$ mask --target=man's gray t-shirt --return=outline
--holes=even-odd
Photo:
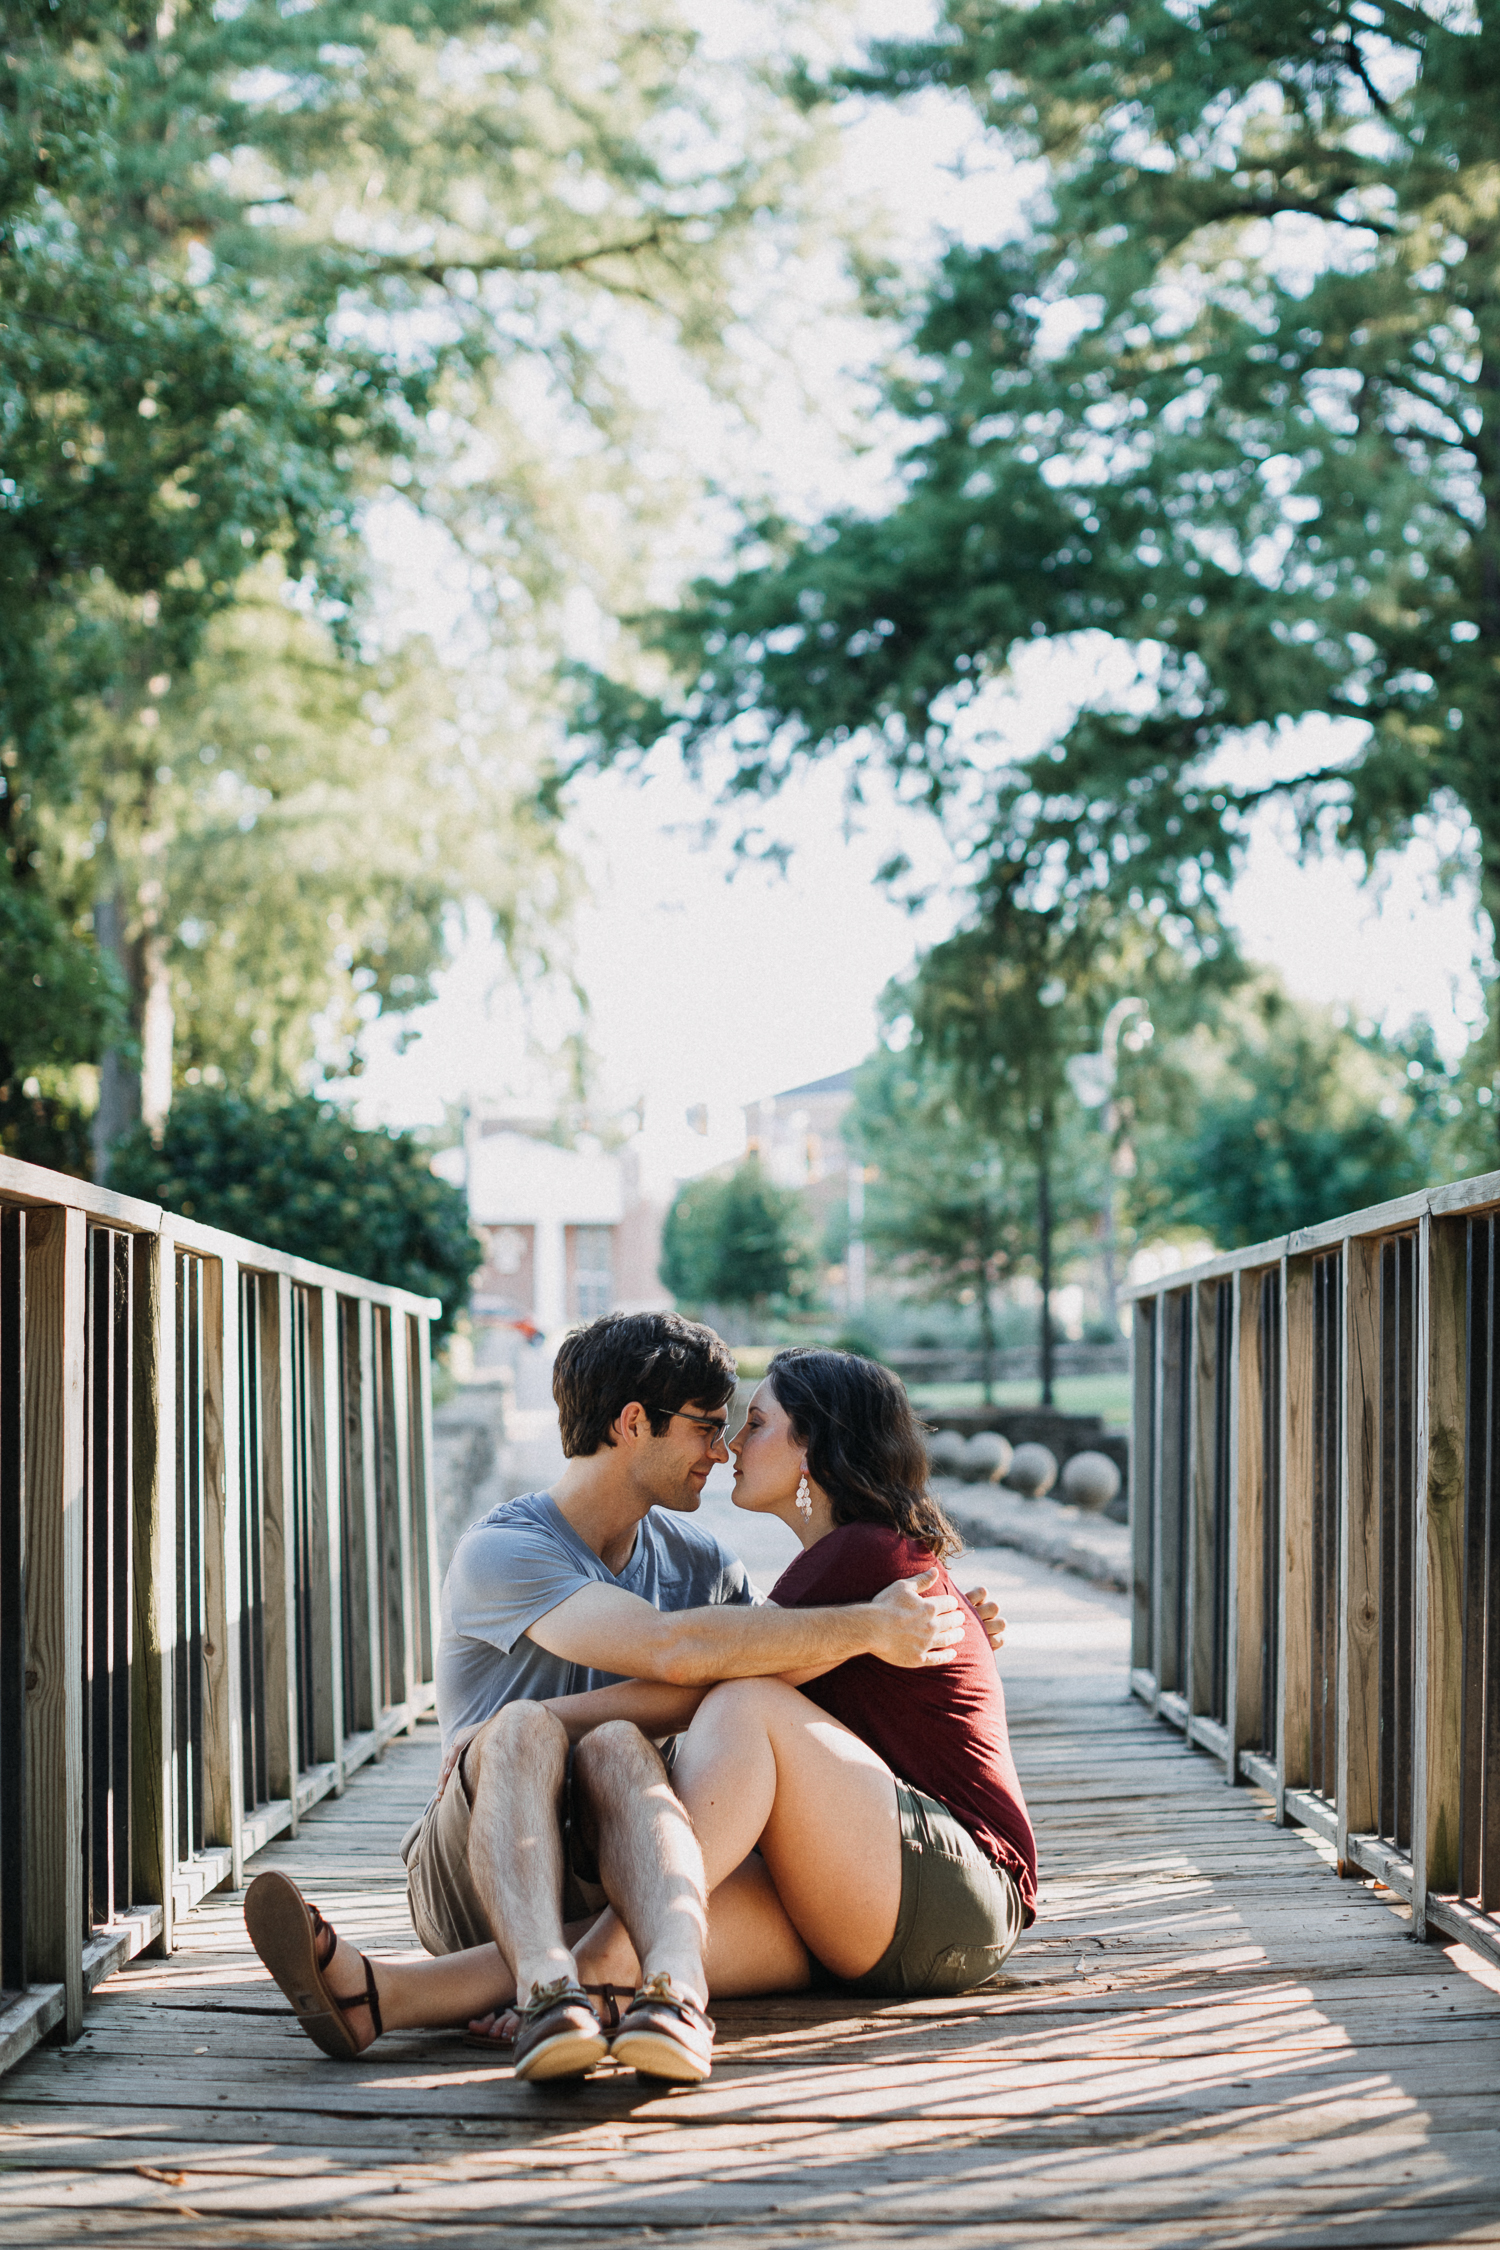
[[[525,1635],[531,1625],[591,1582],[618,1586],[667,1613],[756,1599],[744,1565],[689,1516],[653,1508],[639,1526],[633,1554],[618,1576],[581,1540],[548,1494],[538,1491],[504,1503],[467,1530],[457,1545],[444,1582],[436,1673],[437,1708],[445,1745],[456,1731],[483,1721],[512,1700],[540,1700],[612,1685],[621,1675],[590,1669],[550,1654]]]

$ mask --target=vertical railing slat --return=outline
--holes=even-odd
[[[82,2029],[84,1992],[82,1962],[85,1892],[83,1853],[83,1589],[85,1486],[85,1332],[87,1297],[87,1221],[81,1209],[52,1209],[29,1214],[26,1239],[27,1349],[26,1380],[26,1624],[28,1675],[26,1718],[26,1818],[28,1949],[31,1977],[64,1988],[64,2036],[74,2040]]]
[[[381,1514],[377,1456],[380,1441],[378,1423],[379,1404],[376,1385],[374,1307],[363,1297],[358,1304],[359,1428],[365,1572],[364,1596],[370,1688],[371,1725],[375,1724],[387,1702]]]
[[[386,1315],[386,1330],[389,1340],[394,1476],[397,1523],[398,1600],[394,1606],[399,1614],[400,1699],[410,1710],[415,1693],[418,1631],[412,1501],[410,1363],[406,1340],[406,1315],[393,1310]]]
[[[1280,1791],[1306,1786],[1310,1772],[1312,1596],[1311,1581],[1315,1364],[1314,1281],[1312,1261],[1287,1259],[1283,1269],[1283,1496],[1280,1556],[1277,1766]]]
[[[132,1771],[133,1857],[130,1888],[135,1901],[160,1904],[163,1924],[156,1948],[168,1954],[173,1946],[173,1785],[175,1593],[174,1447],[176,1360],[176,1296],[173,1247],[168,1237],[141,1235],[131,1243],[135,1270],[134,1662],[132,1669],[136,1753]]]
[[[1417,1690],[1412,1729],[1412,1863],[1414,1928],[1425,1934],[1427,1893],[1459,1890],[1461,1703],[1464,1626],[1463,1583],[1466,1390],[1466,1230],[1463,1220],[1435,1222],[1424,1218],[1419,1235],[1417,1325],[1419,1383],[1416,1440],[1414,1659]]]
[[[204,1537],[204,1704],[203,1725],[206,1841],[227,1845],[231,1855],[231,1881],[237,1889],[243,1884],[243,1758],[240,1630],[242,1611],[240,1540],[240,1271],[237,1261],[226,1256],[203,1261]]]
[[[1234,1414],[1231,1477],[1232,1505],[1229,1561],[1225,1721],[1228,1746],[1228,1779],[1237,1779],[1239,1751],[1261,1746],[1262,1543],[1262,1510],[1264,1473],[1260,1293],[1266,1283],[1260,1274],[1240,1272],[1233,1277],[1232,1376]]]
[[[1344,1496],[1341,1545],[1342,1621],[1338,1675],[1338,1731],[1337,1856],[1347,1863],[1349,1835],[1374,1828],[1378,1804],[1381,1554],[1382,1292],[1385,1255],[1379,1241],[1349,1244],[1345,1294]]]

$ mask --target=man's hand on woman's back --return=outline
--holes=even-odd
[[[881,1644],[873,1652],[892,1665],[907,1669],[950,1662],[963,1633],[963,1606],[954,1595],[930,1592],[939,1575],[936,1567],[917,1576],[895,1580],[874,1597],[871,1608],[881,1614]]]

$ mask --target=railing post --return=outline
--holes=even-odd
[[[1231,1514],[1225,1722],[1228,1752],[1228,1780],[1237,1781],[1239,1750],[1256,1746],[1262,1697],[1261,1691],[1263,1490],[1264,1460],[1262,1413],[1264,1371],[1260,1363],[1260,1291],[1267,1284],[1263,1275],[1238,1271],[1233,1278],[1233,1379],[1231,1461]]]
[[[375,1377],[375,1342],[373,1308],[368,1298],[360,1297],[358,1308],[360,1407],[360,1436],[366,1579],[364,1592],[368,1622],[368,1652],[372,1725],[377,1725],[384,1705],[386,1626],[384,1603],[383,1543],[377,1461],[380,1436],[377,1426],[377,1395]]]
[[[327,1566],[323,1631],[327,1646],[328,1748],[319,1752],[334,1761],[338,1767],[337,1794],[344,1790],[343,1743],[349,1719],[344,1709],[343,1522],[343,1402],[340,1383],[339,1302],[337,1291],[326,1286],[317,1292],[315,1339],[318,1347],[316,1379],[310,1378],[310,1410],[318,1421],[322,1470],[321,1521],[326,1542]]]
[[[1189,1713],[1209,1713],[1212,1704],[1215,1546],[1215,1483],[1217,1352],[1217,1280],[1193,1288],[1193,1386],[1190,1515],[1190,1571],[1187,1608],[1187,1644],[1182,1674]]]
[[[415,1411],[420,1450],[422,1493],[413,1501],[427,1563],[419,1578],[419,1592],[425,1592],[423,1646],[424,1678],[434,1679],[440,1634],[441,1571],[437,1537],[436,1500],[433,1471],[431,1348],[431,1318],[418,1316],[409,1323],[416,1345],[417,1394]]]
[[[1151,1509],[1153,1567],[1151,1589],[1151,1623],[1152,1667],[1157,1707],[1162,1693],[1166,1566],[1165,1562],[1166,1500],[1165,1444],[1167,1415],[1168,1333],[1171,1326],[1171,1300],[1164,1290],[1156,1298],[1155,1373],[1153,1419]]]
[[[1414,1630],[1416,1691],[1413,1715],[1412,1776],[1413,1934],[1427,1935],[1427,1893],[1460,1890],[1459,1842],[1467,1361],[1467,1229],[1464,1220],[1434,1220],[1427,1216],[1419,1231]]]
[[[205,1489],[204,1494],[204,1779],[206,1840],[229,1846],[232,1884],[243,1887],[243,1758],[240,1662],[241,1580],[239,1525],[240,1487],[239,1435],[240,1271],[237,1259],[223,1256],[203,1260]]]
[[[173,1680],[176,1633],[175,1600],[176,1549],[174,1436],[176,1412],[176,1301],[174,1251],[169,1235],[137,1235],[132,1245],[136,1323],[134,1346],[134,1615],[131,1901],[161,1903],[161,1934],[152,1947],[164,1955],[173,1950]]]
[[[1277,1739],[1277,1818],[1285,1820],[1285,1790],[1306,1786],[1311,1767],[1311,1559],[1315,1382],[1314,1285],[1310,1260],[1283,1260],[1283,1416]]]
[[[264,1652],[269,1796],[289,1799],[291,1833],[296,1834],[297,1712],[295,1589],[295,1529],[293,1520],[291,1283],[286,1275],[262,1276],[256,1294],[260,1315],[262,1529],[264,1546]]]
[[[1129,1516],[1131,1529],[1133,1597],[1131,1663],[1134,1671],[1155,1671],[1155,1657],[1152,1639],[1154,1559],[1154,1489],[1158,1300],[1143,1298],[1133,1308],[1131,1345],[1132,1431],[1129,1458]]]
[[[1375,1829],[1379,1805],[1381,1417],[1382,1413],[1381,1242],[1355,1239],[1346,1243],[1343,1446],[1340,1553],[1341,1632],[1338,1663],[1337,1810],[1336,1851],[1341,1873],[1349,1866],[1348,1838]]]
[[[403,1623],[401,1637],[401,1698],[410,1713],[416,1686],[416,1655],[419,1636],[416,1608],[416,1574],[412,1515],[410,1362],[407,1347],[407,1315],[393,1308],[389,1313],[390,1353],[398,1524],[400,1603]],[[408,1718],[408,1733],[415,1732],[415,1714]]]
[[[339,1560],[336,1545],[338,1454],[328,1452],[330,1434],[336,1442],[336,1422],[330,1430],[326,1362],[327,1332],[323,1305],[330,1292],[306,1287],[291,1297],[292,1331],[301,1366],[296,1393],[298,1421],[295,1433],[302,1493],[298,1541],[305,1540],[307,1583],[301,1595],[303,1624],[308,1643],[299,1672],[299,1691],[310,1699],[304,1727],[314,1766],[336,1764],[340,1757],[342,1708],[338,1617]]]
[[[27,1946],[31,1978],[64,1987],[64,2038],[74,2041],[82,2030],[84,1993],[82,1962],[85,1904],[83,1853],[83,1599],[85,1476],[85,1362],[87,1287],[87,1222],[82,1209],[29,1211],[26,1232],[27,1363],[26,1368],[26,1756]]]

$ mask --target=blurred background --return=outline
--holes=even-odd
[[[1289,5],[1239,27],[1216,8],[809,0],[507,6],[504,0],[51,0],[6,22],[0,221],[0,1149],[443,1299],[437,1402],[445,1534],[556,1469],[550,1356],[569,1325],[608,1309],[675,1305],[716,1325],[752,1380],[779,1341],[832,1341],[895,1366],[930,1420],[1124,1458],[1127,1284],[1415,1188],[1496,1168],[1500,451],[1494,443],[1491,148],[1479,16]]]

